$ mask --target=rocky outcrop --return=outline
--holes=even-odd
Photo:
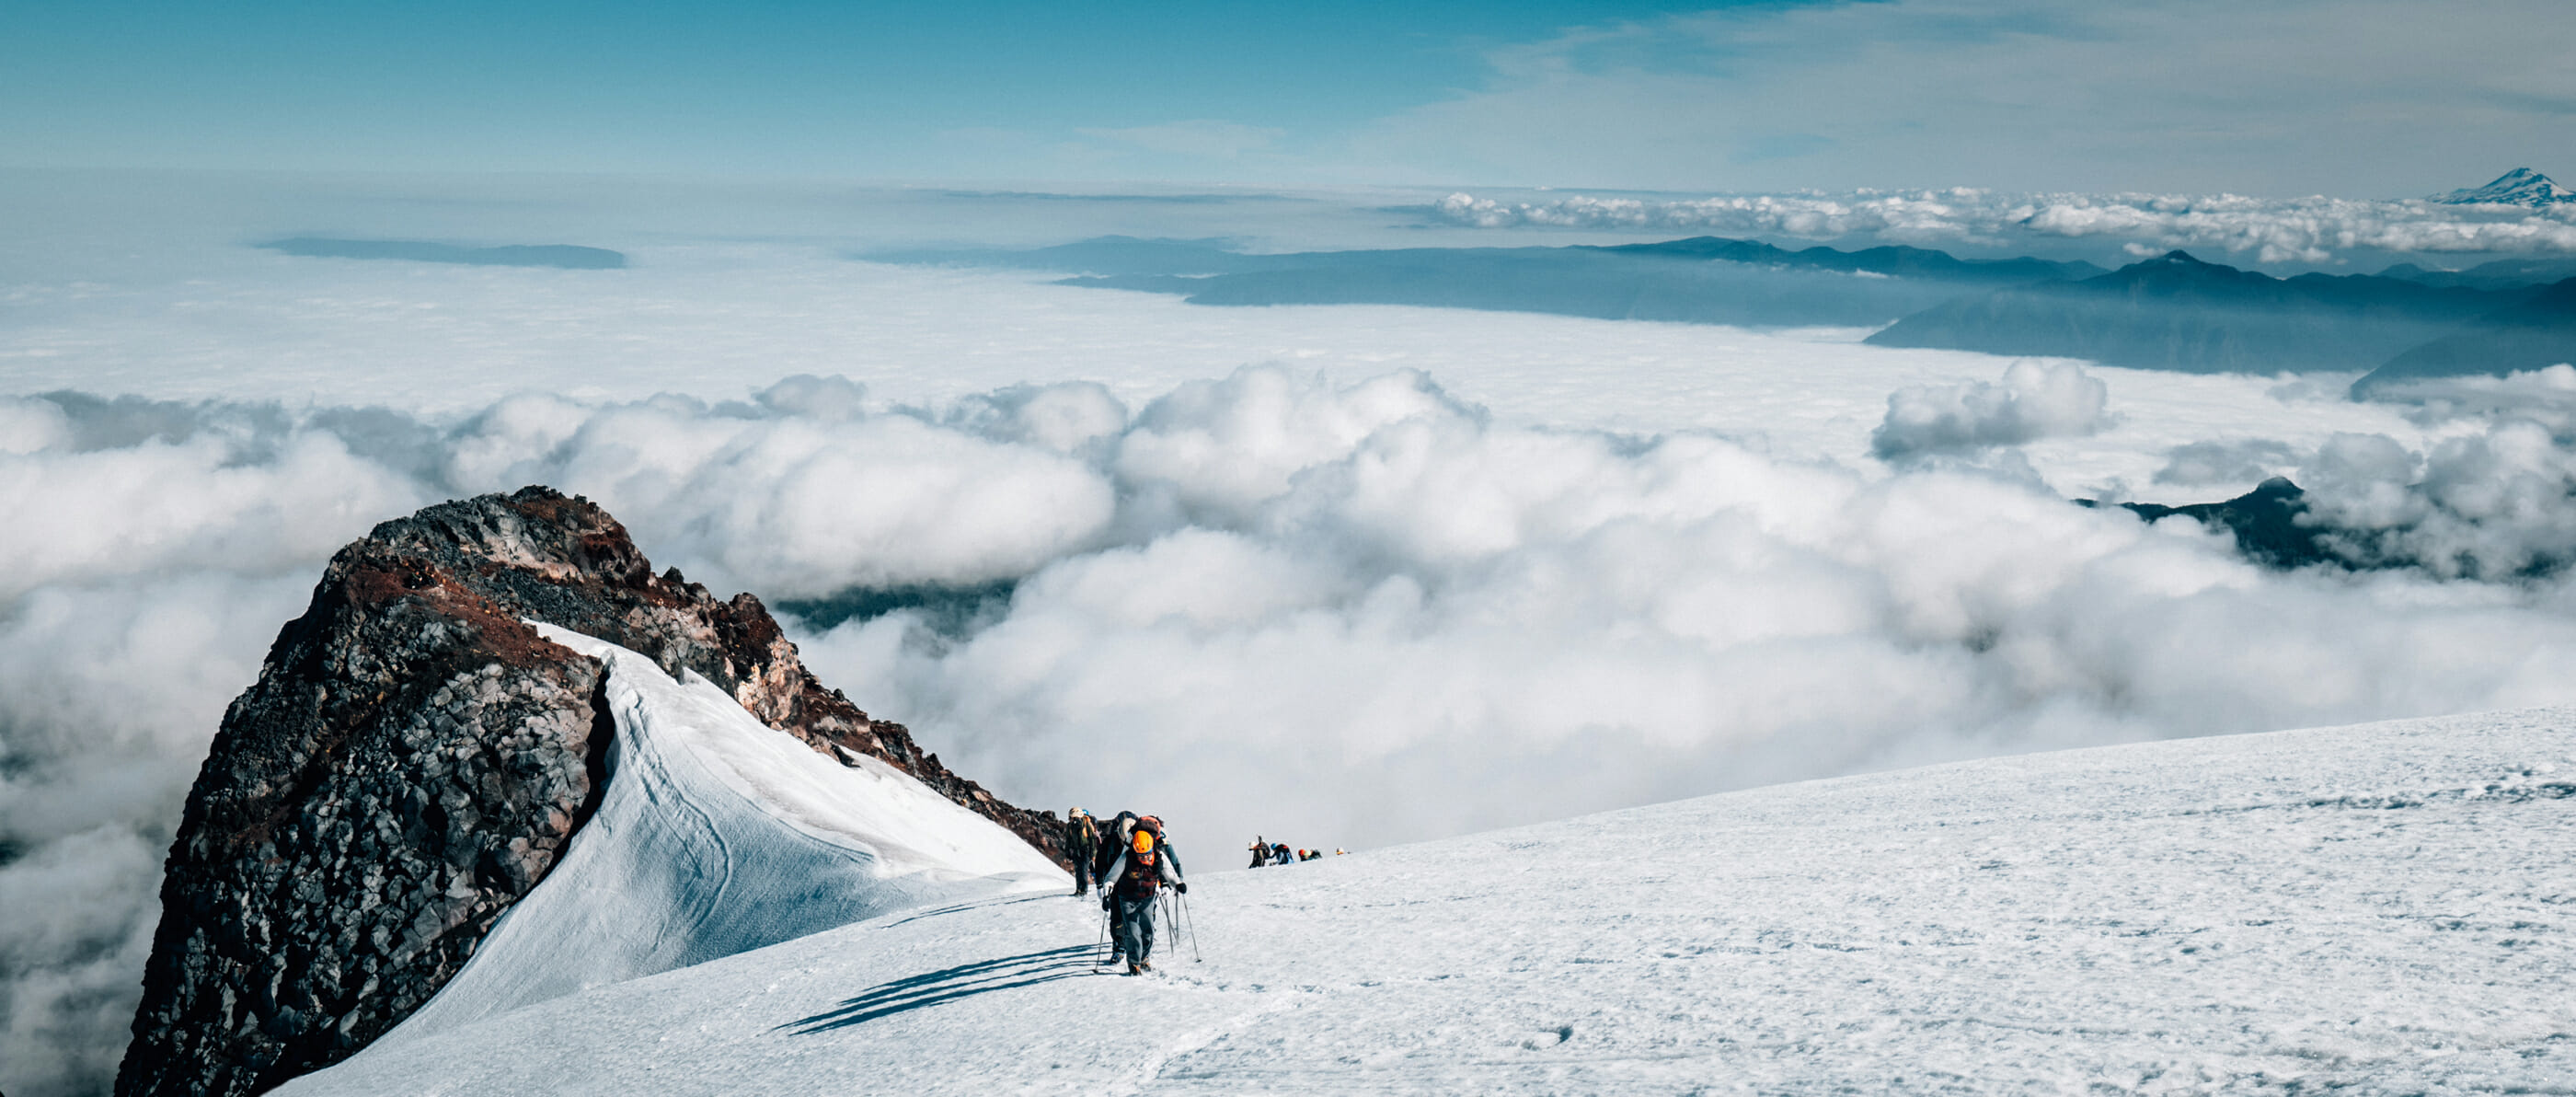
[[[538,487],[437,506],[383,525],[333,558],[306,613],[282,629],[256,682],[230,708],[193,789],[165,871],[161,920],[118,1093],[251,1094],[344,1059],[399,1023],[452,979],[503,912],[545,878],[604,791],[613,732],[598,662],[543,640],[523,619],[540,620],[599,637],[716,682],[765,723],[849,764],[857,754],[883,759],[1061,860],[1053,815],[1014,809],[919,750],[903,726],[873,719],[808,673],[762,604],[748,593],[723,601],[671,570],[657,576],[621,526],[592,503]]]
[[[2223,528],[2232,535],[2241,554],[2258,565],[2285,570],[2321,564],[2350,568],[2355,565],[2333,551],[2335,530],[2311,517],[2303,489],[2285,477],[2270,477],[2243,496],[2219,502],[2175,505],[2132,502],[2117,504],[2151,523],[2175,515],[2191,518],[2214,530]],[[2095,500],[2077,500],[2080,505],[2093,508],[2103,505]]]

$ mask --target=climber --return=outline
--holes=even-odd
[[[1076,886],[1075,897],[1087,895],[1095,876],[1095,860],[1100,842],[1100,835],[1093,819],[1079,806],[1070,809],[1063,836],[1063,848],[1071,864]]]
[[[1263,867],[1270,863],[1269,847],[1265,840],[1257,835],[1255,841],[1248,846],[1253,855],[1249,867],[1254,868]]]
[[[1185,896],[1187,888],[1177,856],[1162,841],[1162,827],[1158,818],[1147,816],[1135,821],[1127,844],[1102,879],[1103,902],[1114,910],[1121,952],[1127,959],[1129,976],[1151,971],[1150,958],[1154,940],[1153,907],[1164,883]]]
[[[1111,866],[1131,840],[1136,817],[1134,813],[1121,810],[1098,832],[1098,843],[1093,862],[1093,879],[1100,889],[1104,909],[1108,911],[1108,937],[1112,944],[1112,955],[1109,962],[1113,966],[1125,957],[1124,937],[1119,928],[1121,912],[1117,904],[1111,901]]]

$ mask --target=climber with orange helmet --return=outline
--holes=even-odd
[[[1188,890],[1177,856],[1165,842],[1160,819],[1146,815],[1133,823],[1125,845],[1102,879],[1104,902],[1111,907],[1121,954],[1127,959],[1129,976],[1151,971],[1150,957],[1154,941],[1153,907],[1165,883],[1184,895]]]

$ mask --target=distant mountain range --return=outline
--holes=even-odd
[[[1754,241],[1709,237],[1617,246],[1392,249],[1258,254],[1236,250],[1228,241],[1104,237],[1044,249],[879,252],[858,257],[871,261],[1049,270],[1073,274],[1057,284],[1175,294],[1205,305],[1391,304],[1754,326],[1887,326],[1866,339],[1870,344],[2087,359],[2114,366],[2207,373],[2368,372],[2353,391],[2366,396],[2391,381],[2525,370],[2576,359],[2576,259],[2504,259],[2461,271],[2432,271],[2404,263],[2374,275],[2305,274],[2285,279],[2204,261],[2179,250],[2109,272],[2092,265],[2027,258],[1976,261],[1916,247],[1786,249]]]
[[[2386,276],[2308,274],[2284,279],[2201,261],[2177,250],[2093,279],[2012,287],[1945,303],[1901,320],[1865,340],[1873,345],[1971,350],[1998,354],[2075,357],[2123,367],[2202,372],[2370,371],[2352,389],[2357,398],[2380,393],[2391,382],[2446,376],[2499,375],[2576,360],[2576,276],[2547,286],[2510,283],[2500,270],[2466,284],[2443,285]],[[2535,261],[2520,269],[2555,272]]]
[[[2482,187],[2461,189],[2430,197],[2430,201],[2448,204],[2498,204],[2537,207],[2576,202],[2576,192],[2560,186],[2546,176],[2529,168],[2517,167]]]
[[[2434,286],[2452,286],[2485,289],[2517,289],[2546,284],[2576,276],[2576,257],[2560,258],[2521,258],[2496,260],[2458,271],[2428,270],[2414,263],[2395,264],[2379,272],[2380,277],[2397,278]]]
[[[2399,353],[2354,384],[2356,396],[2367,396],[2392,383],[2441,377],[2482,375],[2497,376],[2576,361],[2576,276],[2546,287],[2521,302],[2478,318],[2459,330]]]
[[[1792,250],[1752,241],[1707,237],[1639,245],[1496,248],[1426,248],[1254,254],[1234,250],[1223,240],[1144,239],[1115,236],[1032,250],[919,250],[862,254],[869,261],[1052,270],[1076,275],[1060,284],[1183,295],[1192,303],[1212,305],[1397,304],[1630,319],[1771,326],[1875,326],[1954,297],[1964,290],[2099,274],[2099,266],[2032,259],[1968,260],[1936,250],[1894,246],[1845,251],[1823,246]]]
[[[2368,367],[2520,299],[2516,292],[2436,286],[2395,278],[2312,274],[2282,279],[2200,260],[2175,251],[2097,277],[2071,282],[2029,284],[1951,301],[1904,318],[1866,340],[1873,345],[1974,350],[2000,354],[2082,358],[2119,366],[2207,373],[2345,370]]]

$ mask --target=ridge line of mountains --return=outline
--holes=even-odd
[[[1179,240],[1110,236],[1045,248],[890,251],[854,256],[865,261],[1063,272],[1059,285],[1176,294],[1202,305],[1390,304],[1760,327],[1822,326],[1881,327],[1865,341],[1874,345],[2088,359],[2113,366],[2206,373],[2355,372],[2354,397],[2386,396],[2393,385],[2444,377],[2499,376],[2576,360],[2576,259],[2505,259],[2454,272],[2398,263],[2376,274],[2274,276],[2197,259],[2179,250],[2118,268],[2031,258],[1963,259],[1938,250],[1892,245],[1849,251],[1822,246],[1791,250],[1755,241],[1708,236],[1644,244],[1249,253],[1222,239]]]

